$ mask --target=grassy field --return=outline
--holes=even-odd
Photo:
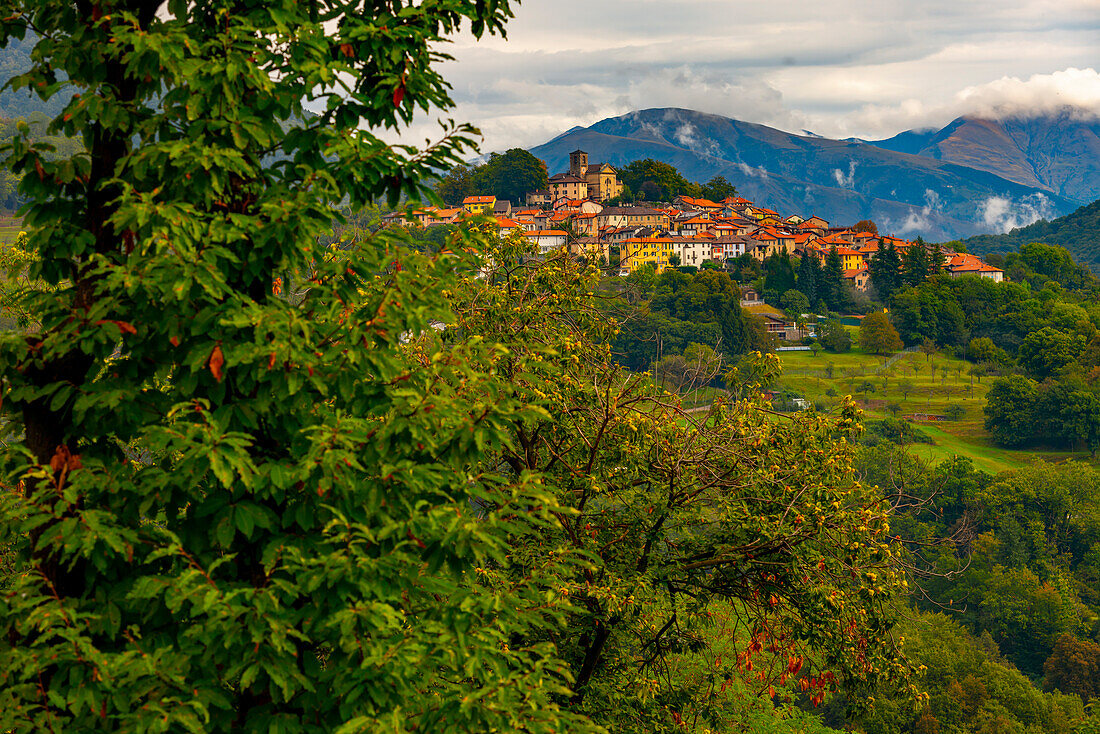
[[[958,411],[956,419],[933,422],[918,418],[914,421],[917,428],[934,440],[935,444],[915,444],[912,448],[914,454],[934,463],[955,454],[969,457],[978,468],[993,473],[1019,467],[1036,460],[1090,459],[1087,453],[1014,451],[993,446],[983,425],[985,397],[994,378],[977,378],[969,374],[971,364],[964,360],[937,355],[928,358],[920,352],[906,353],[885,369],[883,358],[854,350],[843,354],[788,352],[779,354],[785,371],[777,387],[808,398],[820,408],[831,409],[846,395],[853,395],[864,409],[867,419],[876,419],[896,414],[899,418],[928,414],[946,416]]]
[[[20,231],[22,231],[22,220],[9,216],[0,216],[0,247],[14,243]]]

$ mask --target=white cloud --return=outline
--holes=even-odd
[[[925,233],[935,226],[931,219],[932,214],[939,211],[941,206],[941,201],[938,193],[930,189],[926,189],[924,195],[925,205],[918,211],[911,211],[907,216],[904,221],[899,224],[891,224],[888,220],[886,229],[902,236]]]
[[[956,94],[956,105],[967,110],[973,114],[996,117],[1010,116],[1030,112],[1053,112],[1066,107],[1072,107],[1082,113],[1100,116],[1100,73],[1091,68],[1084,69],[1071,68],[1050,74],[1036,74],[1025,80],[1015,77],[1004,77],[985,84],[967,87]]]
[[[887,137],[909,128],[943,125],[960,114],[1050,108],[1065,104],[1100,108],[1095,42],[1100,28],[1100,3],[1095,0],[927,0],[824,0],[808,5],[802,0],[731,4],[714,0],[562,0],[518,5],[506,39],[461,37],[443,49],[457,58],[440,69],[453,86],[457,106],[448,116],[474,123],[485,132],[485,150],[536,145],[571,128],[638,109],[679,106],[798,132],[804,129],[832,137]],[[418,121],[417,133],[429,130]]]
[[[833,175],[839,187],[853,189],[854,187],[854,175],[857,165],[856,160],[849,160],[849,167],[847,175],[840,169],[833,169]]]
[[[981,215],[986,226],[998,233],[1006,233],[1015,228],[1026,226],[1040,219],[1050,219],[1053,214],[1053,208],[1049,199],[1041,193],[1035,193],[1017,200],[996,196],[987,198],[980,207]]]

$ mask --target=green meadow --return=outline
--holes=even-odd
[[[932,444],[915,444],[911,447],[913,454],[933,463],[955,454],[969,457],[977,467],[992,473],[1019,467],[1038,459],[1058,461],[1071,458],[1089,460],[1088,453],[1023,451],[1000,448],[991,442],[983,424],[986,393],[995,378],[971,374],[972,364],[964,360],[939,354],[927,355],[920,352],[903,353],[887,366],[881,356],[866,354],[855,348],[850,352],[841,354],[802,352],[783,352],[779,354],[784,370],[776,388],[807,398],[820,409],[831,410],[839,404],[845,395],[852,395],[862,407],[868,420],[896,415],[899,419],[911,415],[915,427],[933,440]],[[926,416],[943,416],[942,420],[931,420]]]

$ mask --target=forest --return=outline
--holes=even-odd
[[[850,395],[828,410],[782,411],[763,397],[783,375],[771,336],[739,303],[745,279],[769,278],[765,269],[646,272],[618,280],[564,251],[539,259],[521,235],[502,239],[485,219],[445,230],[436,244],[407,227],[380,227],[379,205],[408,207],[475,151],[476,130],[458,122],[425,148],[388,144],[371,130],[408,126],[416,110],[453,108],[436,47],[465,27],[478,37],[503,33],[513,8],[508,2],[398,3],[367,16],[338,0],[217,6],[172,2],[169,16],[138,0],[119,0],[90,21],[54,1],[21,4],[0,22],[5,38],[24,39],[35,28],[44,52],[14,87],[49,98],[76,84],[43,133],[83,144],[66,151],[18,128],[2,149],[19,187],[24,235],[4,251],[3,328],[0,338],[0,731],[472,732],[1098,732],[1100,485],[1091,462],[1043,463],[989,475],[960,457],[930,465],[909,454],[910,424],[869,418]],[[878,332],[912,342],[917,317],[936,349],[971,349],[976,363],[1042,389],[1091,384],[1095,281],[1055,251],[1024,248],[1018,282],[987,285],[909,269]],[[684,383],[717,391],[702,408],[685,404]],[[846,330],[829,318],[827,349],[841,349]],[[795,286],[799,268],[770,265]],[[821,299],[842,297],[828,278]],[[1065,340],[1067,359],[1049,356]]]

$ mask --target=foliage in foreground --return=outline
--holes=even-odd
[[[516,424],[514,439],[497,454],[504,469],[518,477],[534,471],[547,479],[563,509],[554,528],[511,538],[513,567],[488,572],[499,583],[515,582],[517,575],[546,576],[545,563],[564,547],[591,559],[591,566],[557,578],[555,591],[573,605],[565,626],[551,634],[575,681],[570,705],[615,732],[675,731],[683,720],[718,730],[745,723],[746,692],[767,697],[788,685],[796,698],[819,705],[830,692],[845,689],[856,707],[871,690],[887,681],[906,686],[910,672],[892,630],[895,607],[906,587],[888,542],[890,505],[854,480],[850,436],[858,432],[858,412],[850,404],[838,419],[807,415],[775,423],[756,403],[718,404],[708,415],[687,416],[674,397],[655,389],[646,375],[631,374],[613,360],[608,345],[613,330],[592,299],[597,274],[563,256],[539,265],[522,261],[523,249],[509,243],[492,258],[496,264],[457,301],[459,332],[506,345],[509,353],[494,366],[524,403],[545,400],[558,408],[545,417]]]
[[[0,600],[0,731],[584,731],[584,722],[559,710],[570,680],[537,628],[556,623],[562,605],[542,593],[538,578],[488,589],[474,569],[509,566],[505,538],[551,523],[555,500],[532,474],[501,476],[477,461],[511,441],[509,424],[541,416],[537,406],[518,400],[489,368],[501,349],[475,339],[417,356],[403,340],[451,317],[445,290],[455,277],[454,257],[422,257],[382,237],[350,244],[339,256],[317,244],[340,200],[358,208],[374,197],[415,192],[428,171],[457,161],[474,131],[461,127],[427,151],[388,147],[355,124],[396,127],[410,121],[413,107],[450,106],[430,48],[468,19],[477,33],[502,30],[507,3],[432,2],[390,6],[369,16],[345,2],[170,2],[162,15],[155,3],[120,0],[85,9],[67,2],[13,3],[3,15],[4,35],[22,37],[30,25],[42,31],[34,70],[15,82],[47,97],[61,90],[60,73],[79,89],[50,130],[84,140],[86,153],[50,160],[42,147],[17,137],[8,151],[28,197],[28,278],[46,283],[27,303],[41,327],[0,336],[5,437],[21,438],[1,451],[0,544],[15,549],[17,569]],[[323,113],[303,123],[302,102],[318,93]]]

